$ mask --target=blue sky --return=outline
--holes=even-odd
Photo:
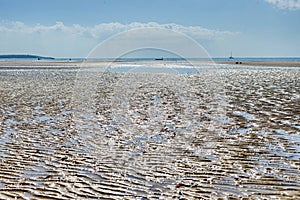
[[[33,0],[0,0],[0,54],[16,53],[21,54],[34,54],[58,57],[86,57],[96,45],[115,34],[135,28],[148,27],[157,27],[161,28],[170,27],[174,30],[184,33],[202,45],[212,57],[227,57],[231,50],[236,57],[300,57],[300,0],[150,0],[53,0],[49,1]]]

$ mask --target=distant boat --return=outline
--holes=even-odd
[[[229,58],[230,59],[234,59],[233,55],[232,57],[232,51],[231,54]]]
[[[154,60],[160,60],[160,61],[164,59],[162,58],[157,58]]]

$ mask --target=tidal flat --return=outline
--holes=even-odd
[[[224,198],[265,199],[300,199],[300,69],[270,68],[227,68],[223,66],[212,70],[200,70],[196,73],[145,73],[132,70],[125,72],[98,70],[88,70],[82,67],[64,67],[62,62],[56,68],[46,67],[22,67],[22,62],[18,68],[8,66],[0,69],[0,199],[159,199],[220,199]]]

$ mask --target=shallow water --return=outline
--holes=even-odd
[[[300,107],[300,71],[279,69],[261,70],[256,68],[248,69],[219,69],[216,74],[211,71],[202,71],[198,74],[162,74],[95,72],[64,70],[0,71],[0,199],[21,198],[28,199],[35,198],[68,199],[73,198],[103,199],[107,198],[114,199],[122,198],[135,199],[185,199],[202,198],[206,199],[222,197],[265,199],[300,199]]]

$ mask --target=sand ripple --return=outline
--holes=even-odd
[[[204,72],[199,75],[130,74],[100,73],[93,77],[95,91],[82,92],[78,85],[76,71],[52,70],[31,70],[1,71],[0,79],[0,199],[130,199],[186,199],[201,198],[206,199],[226,197],[252,199],[295,199],[300,198],[300,78],[300,70],[245,70],[220,70],[217,76]],[[208,78],[217,77],[223,80],[212,86]],[[83,100],[91,98],[92,107],[85,105]]]

